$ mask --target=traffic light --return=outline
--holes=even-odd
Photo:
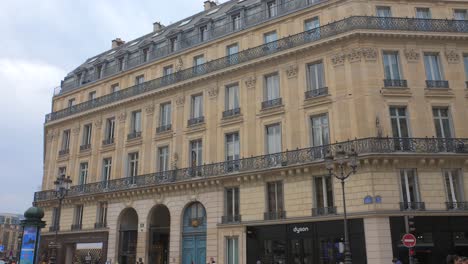
[[[409,233],[415,234],[416,230],[414,216],[408,216],[408,229]]]

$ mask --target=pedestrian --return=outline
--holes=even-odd
[[[394,257],[392,261],[392,263],[398,264],[402,264],[402,263],[399,259]]]

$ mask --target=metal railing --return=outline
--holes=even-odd
[[[94,224],[94,228],[97,229],[102,229],[107,228],[107,223],[105,222],[97,222]]]
[[[403,211],[423,211],[427,208],[425,208],[425,203],[423,202],[400,202],[400,210]]]
[[[188,123],[188,126],[191,126],[204,123],[204,116],[200,116],[202,117],[197,117],[189,119],[187,123]]]
[[[127,140],[131,140],[133,139],[140,138],[142,134],[142,132],[140,131],[136,131],[129,133],[127,136]]]
[[[282,104],[282,98],[277,98],[275,99],[274,99],[262,102],[262,109],[266,109],[275,107],[283,105]]]
[[[265,212],[264,215],[264,220],[274,220],[285,219],[286,217],[286,211],[274,211],[270,212]]]
[[[59,156],[63,156],[69,154],[69,149],[62,149],[64,150],[59,150]]]
[[[321,207],[319,208],[312,208],[312,216],[317,216],[330,215],[337,214],[337,207]]]
[[[222,216],[221,220],[222,224],[235,223],[240,223],[241,221],[241,215],[229,215],[225,216]]]
[[[91,149],[91,144],[84,144],[86,145],[81,145],[80,147],[80,151],[85,151]]]
[[[111,192],[131,189],[136,188],[148,187],[203,178],[206,178],[229,175],[239,173],[247,173],[270,169],[320,162],[323,162],[324,155],[329,151],[333,154],[340,148],[349,151],[353,149],[360,155],[383,154],[412,154],[416,153],[425,154],[468,154],[468,138],[404,138],[405,146],[401,147],[399,138],[363,138],[339,143],[293,150],[278,153],[240,159],[233,161],[227,161],[209,164],[193,167],[189,167],[160,172],[156,172],[129,178],[120,178],[112,180],[90,183],[83,185],[72,186],[68,193],[68,197],[78,196],[106,192]],[[56,199],[54,190],[35,192],[35,201],[51,200]]]
[[[227,118],[237,116],[241,114],[241,110],[238,106],[238,108],[231,109],[223,111],[222,116],[224,117],[222,118]]]
[[[448,210],[456,210],[467,211],[468,209],[468,202],[446,202],[447,211]]]
[[[156,132],[158,133],[162,133],[168,131],[170,131],[172,129],[172,125],[170,124],[166,124],[168,125],[162,125],[158,127],[157,126]]]
[[[71,226],[71,230],[74,231],[80,230],[82,229],[82,225],[81,223],[79,224],[72,224]]]
[[[405,18],[354,16],[322,26],[318,28],[307,31],[280,39],[274,42],[265,44],[242,51],[236,54],[237,61],[232,61],[232,55],[217,59],[197,66],[197,69],[203,69],[200,73],[190,68],[134,86],[103,96],[46,115],[46,122],[57,120],[78,113],[145,93],[199,76],[221,70],[233,65],[237,65],[243,63],[279,52],[324,39],[339,35],[354,30],[382,30],[420,32],[439,32],[468,33],[468,21]],[[274,45],[275,49],[270,48]]]
[[[399,79],[384,79],[384,87],[402,88],[406,88],[408,87],[407,82],[407,80]]]
[[[105,138],[102,142],[103,146],[114,144],[114,138],[107,138],[106,140]]]
[[[328,95],[328,87],[324,87],[322,88],[314,89],[306,91],[305,94],[305,98],[308,99],[317,97],[325,95]]]
[[[448,89],[449,87],[449,82],[445,80],[426,80],[427,89],[428,88],[437,88]]]

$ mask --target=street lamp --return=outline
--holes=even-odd
[[[55,264],[57,259],[58,239],[58,234],[60,222],[61,208],[63,200],[67,195],[71,185],[72,181],[69,176],[62,174],[54,181],[55,189],[55,196],[59,202],[58,207],[55,224],[55,235],[54,242],[49,245],[51,249],[51,256],[49,260],[49,264]]]
[[[349,242],[348,228],[347,217],[346,205],[345,190],[345,180],[351,176],[351,174],[356,174],[357,164],[357,154],[353,148],[349,153],[346,153],[341,145],[338,145],[338,149],[336,152],[335,158],[329,150],[325,158],[326,168],[329,172],[329,176],[332,177],[332,176],[341,181],[343,201],[344,221],[344,257],[345,255],[344,264],[352,264],[352,260]]]

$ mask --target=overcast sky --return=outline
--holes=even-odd
[[[166,25],[203,10],[203,0],[43,0],[2,0],[0,4],[0,34],[2,38],[0,42],[0,123],[2,127],[0,134],[0,212],[23,213],[31,204],[34,192],[40,189],[42,179],[43,151],[43,122],[45,114],[49,113],[53,88],[59,85],[64,76],[89,58],[111,48],[111,39],[119,37],[126,41],[134,39],[152,31],[152,22],[159,21]]]

